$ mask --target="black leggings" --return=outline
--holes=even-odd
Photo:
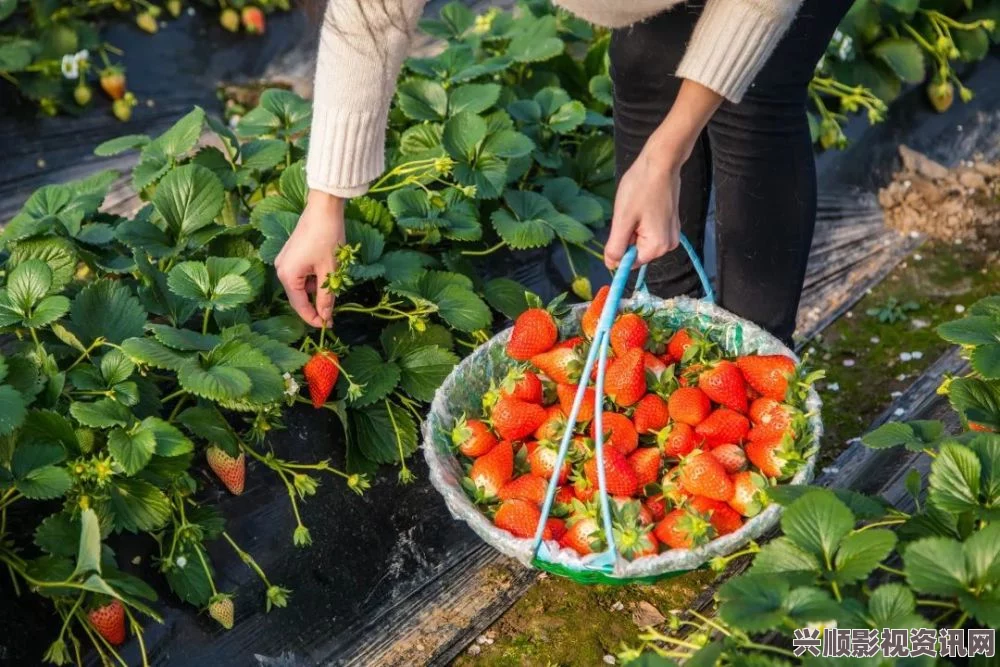
[[[791,342],[816,216],[816,172],[806,113],[807,86],[817,62],[852,0],[804,0],[795,21],[738,105],[727,101],[717,110],[681,172],[680,217],[683,232],[701,253],[712,181],[715,189],[718,300],[721,306],[764,327],[785,342]],[[610,48],[611,72],[614,83],[614,106],[616,170],[619,177],[628,169],[674,102],[682,80],[673,75],[704,4],[688,2],[637,24],[613,31]],[[652,263],[647,276],[651,291],[662,296],[699,293],[698,279],[682,248]]]

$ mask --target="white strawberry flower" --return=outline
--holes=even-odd
[[[89,52],[87,49],[83,49],[75,53],[73,57],[78,64],[89,62]]]
[[[284,395],[295,397],[299,392],[300,386],[290,373],[287,372],[283,374],[285,385]]]
[[[65,79],[76,80],[79,76],[79,64],[74,55],[68,54],[63,56],[61,63],[61,71]]]
[[[834,618],[830,620],[815,622],[808,623],[806,627],[809,630],[818,630],[822,634],[824,630],[828,628],[833,629],[837,628],[837,622]]]
[[[187,564],[187,560],[185,556],[180,556],[176,559],[175,564],[180,568],[184,568]]]

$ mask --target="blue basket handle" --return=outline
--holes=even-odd
[[[587,558],[583,569],[612,572],[616,561],[616,552],[611,522],[610,500],[607,493],[603,456],[604,437],[603,420],[604,381],[608,354],[610,330],[614,322],[630,274],[637,257],[636,246],[629,246],[615,273],[581,374],[581,378],[560,444],[554,470],[561,470],[566,458],[591,374],[595,363],[598,367],[595,388],[594,423],[599,493],[603,526],[607,547],[605,551]],[[533,544],[534,560],[551,563],[551,554],[543,539],[546,521],[549,517],[558,487],[558,475],[554,473],[549,482]],[[692,262],[705,290],[705,301],[714,302],[714,293],[703,267],[692,245],[682,234],[680,239]],[[639,269],[635,291],[646,291],[645,280],[646,265]]]
[[[686,252],[697,274],[702,287],[704,294],[703,300],[715,304],[715,297],[711,282],[695,249],[685,235],[681,233],[679,239],[681,245]],[[645,280],[648,264],[645,264],[639,268],[635,286],[635,292],[648,292]]]

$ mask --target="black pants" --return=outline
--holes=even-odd
[[[816,207],[816,171],[806,113],[807,86],[817,62],[852,0],[804,0],[796,19],[740,103],[724,102],[711,120],[681,174],[680,217],[683,232],[701,253],[712,181],[715,187],[718,300],[721,306],[764,327],[785,342],[791,341],[815,223]],[[672,75],[682,57],[703,3],[689,2],[627,28],[614,30],[610,48],[611,70],[614,86],[616,170],[619,177],[627,170],[675,101],[682,80]],[[699,292],[698,279],[682,248],[677,249],[649,266],[648,283],[652,292],[665,297]]]

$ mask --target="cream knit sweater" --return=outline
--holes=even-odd
[[[310,188],[347,198],[364,194],[370,182],[384,171],[384,146],[388,111],[398,73],[409,48],[409,41],[426,0],[329,0],[321,33],[314,90],[314,108],[306,177]],[[698,82],[737,103],[793,19],[802,0],[707,0],[676,75]],[[625,26],[648,18],[684,0],[556,0],[557,4],[594,23],[610,27]]]

